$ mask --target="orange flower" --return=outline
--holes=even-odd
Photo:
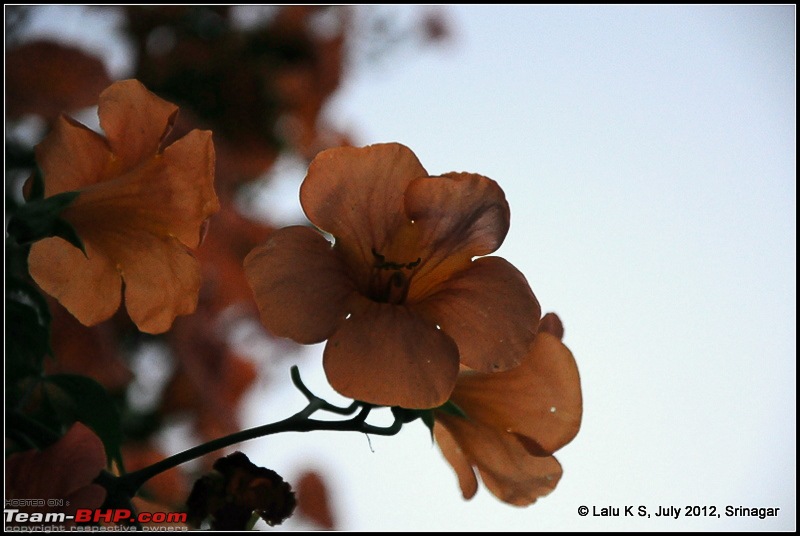
[[[29,257],[30,273],[41,288],[54,297],[85,325],[94,325],[112,316],[120,304],[123,283],[127,311],[140,330],[151,333],[167,331],[176,316],[195,310],[200,282],[200,268],[188,249],[200,245],[202,224],[219,208],[213,188],[214,151],[210,132],[195,130],[166,148],[163,143],[175,119],[177,107],[152,94],[137,80],[127,80],[113,84],[100,95],[98,115],[107,139],[64,115],[57,121],[52,132],[36,149],[37,160],[45,176],[45,197],[68,191],[80,191],[79,196],[60,216],[74,227],[84,243],[86,255],[61,238],[49,238],[33,244]]]
[[[520,506],[531,504],[554,489],[562,473],[560,464],[551,454],[572,440],[579,430],[582,414],[582,399],[578,371],[572,353],[559,341],[563,330],[557,315],[550,313],[543,318],[533,346],[522,364],[514,370],[490,375],[467,370],[460,375],[451,399],[466,415],[456,415],[440,410],[435,411],[435,438],[447,460],[457,473],[463,495],[467,500],[476,494],[477,480],[473,467],[477,468],[483,482],[492,493],[505,502]]]
[[[18,118],[28,113],[39,114],[48,120],[55,119],[65,110],[75,110],[95,104],[98,93],[110,84],[110,79],[105,66],[101,60],[86,53],[78,48],[47,40],[41,40],[23,44],[6,52],[6,93],[7,113],[10,118]]]
[[[106,496],[106,489],[92,482],[106,466],[106,456],[102,442],[91,430],[81,423],[75,423],[65,435],[55,443],[41,451],[29,451],[13,454],[6,460],[6,507],[18,505],[13,500],[20,499],[24,501],[26,506],[19,509],[30,514],[37,512],[42,513],[59,512],[72,516],[80,508],[96,509],[100,507]],[[41,500],[42,506],[30,506],[31,499]],[[60,500],[58,506],[52,506],[48,499]]]
[[[453,389],[460,363],[485,372],[505,370],[518,365],[534,337],[541,310],[523,275],[504,259],[497,257],[472,258],[492,253],[500,246],[509,228],[509,209],[501,188],[492,180],[476,174],[451,173],[431,178],[408,147],[393,142],[361,148],[343,147],[321,152],[311,164],[300,193],[301,204],[312,223],[336,237],[333,247],[321,234],[307,227],[288,227],[274,232],[265,245],[254,250],[245,260],[245,269],[259,307],[263,324],[274,334],[309,344],[328,339],[323,359],[328,380],[340,394],[377,405],[428,408],[445,403]]]

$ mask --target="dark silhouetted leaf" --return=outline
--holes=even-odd
[[[73,419],[84,423],[94,430],[103,442],[109,460],[122,464],[120,448],[122,437],[120,423],[120,414],[112,399],[101,385],[88,377],[76,375],[60,374],[45,377],[45,381],[63,391],[75,405],[69,409]]]
[[[9,335],[6,339],[6,379],[9,384],[24,377],[41,375],[43,360],[46,355],[52,355],[50,343],[50,329],[51,315],[46,301],[36,288],[26,282],[10,276],[6,282],[6,328]]]
[[[21,206],[11,218],[8,225],[7,232],[20,244],[30,243],[49,237],[60,237],[81,250],[86,255],[85,249],[82,241],[72,226],[60,217],[61,212],[75,200],[79,192],[65,192],[43,199],[33,201]],[[31,196],[38,194],[35,180],[33,181]]]

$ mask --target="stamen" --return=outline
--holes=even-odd
[[[421,263],[421,257],[419,257],[414,261],[406,263],[399,263],[386,260],[384,255],[380,254],[374,247],[370,250],[376,259],[374,267],[380,269],[390,270],[413,269]]]
[[[413,273],[406,274],[403,270],[412,270],[421,263],[421,256],[414,261],[405,263],[400,263],[386,260],[386,256],[380,253],[374,247],[370,249],[375,259],[370,284],[370,297],[378,302],[398,304],[405,302]],[[386,276],[384,270],[392,272]]]
[[[421,263],[421,257],[417,257],[419,258],[417,260],[413,262],[407,263],[405,267],[408,269],[412,269],[417,266]]]

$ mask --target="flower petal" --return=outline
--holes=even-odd
[[[79,422],[72,425],[67,433],[54,444],[40,451],[29,451],[13,454],[6,460],[6,488],[7,496],[15,498],[34,498],[52,497],[63,498],[80,490],[85,487],[93,487],[92,482],[106,466],[106,456],[102,441],[87,427]],[[105,493],[94,506],[99,508]]]
[[[163,155],[156,157],[157,169],[146,180],[152,183],[142,185],[147,191],[147,195],[141,196],[143,202],[152,203],[151,216],[163,218],[171,236],[175,236],[189,248],[198,248],[201,239],[200,226],[213,214],[219,210],[219,203],[214,190],[215,154],[211,131],[193,130],[164,150]]]
[[[141,331],[153,334],[162,333],[169,330],[176,316],[192,313],[196,308],[201,281],[199,265],[193,255],[176,238],[130,233],[116,249],[116,255],[121,261],[121,269],[125,287],[125,301],[127,310],[131,318]]]
[[[554,457],[538,457],[530,455],[512,434],[502,434],[470,417],[464,418],[437,411],[436,419],[448,430],[468,461],[477,468],[486,487],[501,500],[513,505],[524,506],[531,504],[554,489],[561,475],[561,466]]]
[[[55,298],[74,316],[84,325],[91,326],[110,318],[119,307],[121,298],[121,279],[115,262],[93,247],[92,242],[84,242],[88,258],[77,248],[60,238],[49,238],[33,243],[28,259],[29,270],[32,277],[43,290]]]
[[[405,196],[405,211],[409,219],[413,220],[421,243],[426,245],[426,250],[421,253],[422,260],[417,275],[416,285],[423,294],[430,285],[423,282],[429,272],[440,272],[442,263],[455,266],[466,264],[474,257],[486,255],[493,252],[502,244],[510,226],[510,210],[502,190],[495,181],[481,175],[466,173],[450,173],[442,176],[417,178],[409,183]]]
[[[458,345],[461,363],[473,369],[488,372],[507,370],[518,365],[533,341],[540,314],[540,307],[524,276],[506,260],[498,257],[484,257],[472,262],[469,267],[442,283],[424,300],[413,305],[431,319]]]
[[[444,456],[456,473],[464,499],[471,499],[477,491],[478,484],[476,475],[471,464],[448,429],[440,424],[434,424],[434,433],[435,441],[439,446]]]
[[[496,496],[504,502],[518,506],[527,506],[534,503],[539,498],[547,495],[555,489],[562,475],[562,467],[555,457],[538,457],[526,455],[520,461],[517,467],[507,473],[503,468],[507,465],[497,460],[477,464],[484,485]],[[503,453],[498,458],[502,459],[507,454]]]
[[[410,408],[430,408],[443,404],[451,394],[459,368],[457,348],[449,337],[406,307],[374,302],[362,298],[353,301],[349,317],[328,340],[323,357],[323,363],[329,382],[342,395],[372,404]]]
[[[59,467],[70,468],[67,472],[51,474],[48,478],[50,484],[53,488],[71,492],[92,483],[106,465],[106,453],[102,442],[94,432],[80,422],[76,422],[56,444],[60,447],[50,450],[52,465],[43,462],[43,467]],[[54,480],[55,476],[61,477],[60,481]]]
[[[255,296],[264,326],[276,336],[287,337],[304,344],[318,343],[329,337],[344,318],[346,300],[354,291],[353,283],[348,276],[344,264],[326,239],[312,228],[294,226],[277,230],[271,235],[266,244],[255,249],[245,258],[244,267],[248,281]]]
[[[363,148],[343,147],[326,150],[318,154],[312,162],[300,190],[301,203],[307,216],[317,227],[330,233],[336,238],[337,248],[341,248],[354,266],[371,267],[375,259],[372,253],[373,249],[391,259],[396,246],[390,242],[397,239],[398,230],[410,226],[410,222],[404,211],[404,194],[407,186],[414,178],[428,176],[426,171],[411,150],[401,144],[391,143],[373,145]]]
[[[112,151],[119,160],[118,166],[119,171],[127,171],[142,161],[156,154],[174,122],[178,110],[177,106],[158,97],[145,88],[143,84],[137,80],[130,79],[114,83],[100,95],[98,112],[101,127],[106,134]]]
[[[469,373],[460,376],[452,399],[473,421],[490,424],[498,433],[518,438],[531,454],[540,455],[552,453],[571,441],[579,430],[582,417],[582,398],[578,370],[572,353],[556,337],[541,331],[537,336],[531,349],[520,366],[512,370],[493,374]]]
[[[90,377],[102,385],[110,392],[122,392],[133,378],[134,374],[127,365],[123,350],[119,344],[119,336],[112,322],[106,322],[93,327],[87,327],[83,325],[61,305],[51,302],[50,311],[52,315],[51,328],[51,345],[54,355],[59,358],[45,361],[45,373],[49,375],[54,374],[78,374]]]
[[[334,512],[331,507],[331,495],[330,488],[323,477],[317,471],[305,471],[296,481],[298,513],[326,530],[335,530]]]
[[[107,496],[107,490],[103,487],[97,484],[90,484],[64,497],[66,505],[65,512],[69,519],[73,519],[78,510],[87,508],[91,509],[100,508]],[[67,526],[71,525],[74,521],[68,521]]]
[[[560,319],[556,314],[551,312],[544,315],[541,320],[538,327],[538,332],[546,332],[560,340],[563,340],[564,330],[563,324]]]
[[[106,140],[100,135],[69,117],[61,116],[55,123],[53,129],[45,139],[35,147],[36,159],[44,175],[45,196],[49,197],[62,192],[78,190],[107,178],[107,171],[113,158]]]

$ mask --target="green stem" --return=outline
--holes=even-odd
[[[319,404],[318,409],[341,415],[351,415],[357,408],[364,404],[354,400],[349,406],[343,408],[329,403],[313,394],[304,384],[299,374],[299,370],[297,366],[293,366],[290,371],[292,382],[301,392],[306,397],[310,404],[315,403]]]
[[[117,490],[132,498],[146,481],[167,470],[220,449],[248,440],[284,432],[335,431],[350,431],[368,434],[389,436],[397,434],[401,429],[403,424],[401,420],[396,418],[392,425],[384,428],[366,423],[366,419],[373,406],[356,401],[346,408],[335,406],[314,395],[303,385],[296,367],[292,367],[292,380],[309,401],[308,405],[301,411],[283,420],[241,431],[210,441],[169,457],[145,468],[117,477],[105,473],[97,482],[106,487],[112,486]],[[344,421],[327,421],[308,418],[317,411],[321,410],[343,415],[349,415],[361,408],[358,414],[352,418]]]

